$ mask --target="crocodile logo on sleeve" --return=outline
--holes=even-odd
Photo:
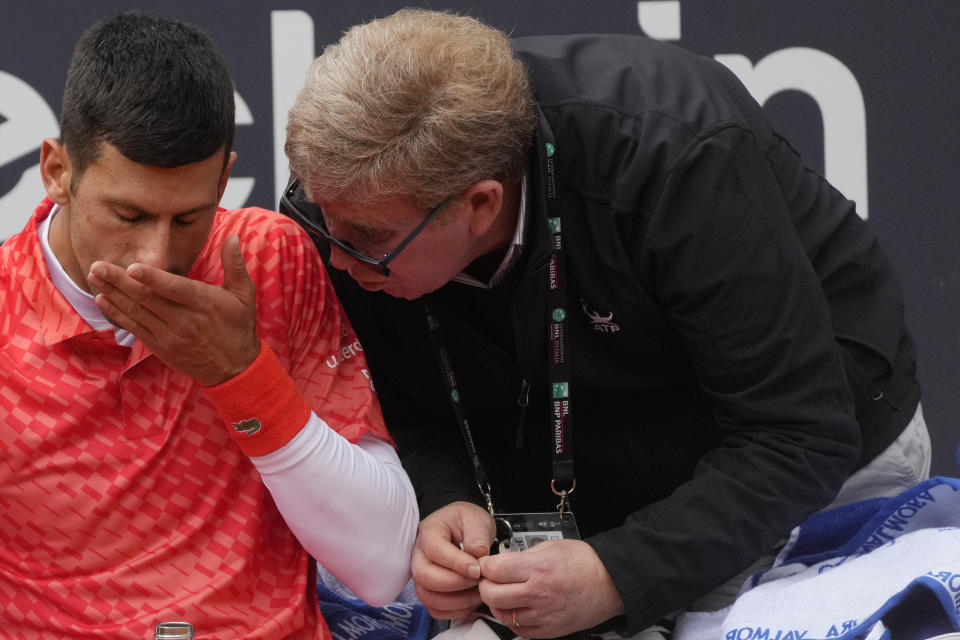
[[[242,420],[231,424],[237,433],[241,433],[250,436],[260,431],[262,425],[258,418],[249,418],[251,419]]]

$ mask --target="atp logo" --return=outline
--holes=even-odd
[[[598,312],[590,311],[586,299],[580,298],[580,305],[583,311],[589,320],[593,330],[605,333],[615,333],[620,331],[620,325],[613,321],[613,313],[611,312],[604,316]]]
[[[243,420],[231,424],[236,432],[251,436],[260,431],[262,426],[261,422],[256,418],[251,418],[249,419]]]

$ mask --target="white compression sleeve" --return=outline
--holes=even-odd
[[[251,458],[290,529],[309,553],[358,596],[371,605],[381,606],[393,600],[408,583],[410,559],[419,519],[414,491],[393,447],[375,436],[363,435],[355,446],[338,434],[312,412],[305,426],[290,442],[270,454]]]

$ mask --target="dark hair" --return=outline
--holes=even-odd
[[[110,143],[129,159],[142,164],[168,168],[180,166],[210,158],[218,149],[225,148],[225,161],[232,144],[235,118],[233,87],[225,62],[209,37],[195,27],[178,21],[155,17],[136,12],[125,12],[109,20],[90,27],[77,42],[67,74],[60,120],[62,140],[75,166],[74,180],[98,157],[101,141]]]

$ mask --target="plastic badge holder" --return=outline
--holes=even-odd
[[[544,513],[510,513],[496,514],[497,538],[492,546],[491,553],[498,553],[524,551],[542,542],[565,539],[581,539],[572,512],[546,512]]]

